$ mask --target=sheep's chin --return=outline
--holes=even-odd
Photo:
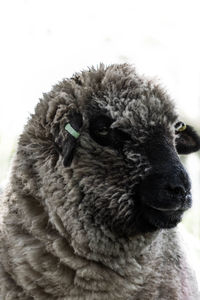
[[[162,210],[148,206],[145,209],[144,217],[149,224],[155,226],[155,228],[160,229],[166,229],[175,227],[182,220],[183,210]]]

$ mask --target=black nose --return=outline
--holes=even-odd
[[[161,211],[168,211],[185,210],[191,207],[191,196],[190,192],[191,186],[189,178],[186,171],[180,164],[178,168],[175,166],[162,173],[160,172],[153,172],[147,176],[141,185],[141,190],[142,200],[143,204],[154,208]]]
[[[176,152],[170,140],[165,135],[164,131],[161,130],[156,132],[149,138],[149,142],[145,147],[145,152],[148,159],[150,163],[151,167],[147,176],[141,184],[140,188],[141,196],[141,202],[144,208],[146,206],[155,209],[159,211],[172,213],[177,212],[185,211],[186,209],[190,208],[192,203],[190,190],[191,186],[189,177]]]
[[[181,183],[176,183],[175,181],[177,180],[174,180],[174,182],[171,182],[167,183],[166,186],[165,188],[164,186],[164,190],[165,190],[170,194],[175,196],[176,197],[183,197],[187,194],[188,190],[188,186],[185,185],[187,184]]]

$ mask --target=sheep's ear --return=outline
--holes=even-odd
[[[74,113],[74,114],[70,116],[70,121],[65,125],[66,137],[63,141],[62,146],[63,163],[65,167],[66,167],[70,166],[73,159],[73,156],[75,148],[79,134],[80,129],[82,126],[82,115],[79,113]]]
[[[183,131],[177,132],[176,145],[176,147],[178,154],[189,154],[196,151],[200,150],[200,137],[196,132],[191,126],[187,125],[185,129]]]

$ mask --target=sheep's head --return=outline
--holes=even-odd
[[[104,231],[110,231],[120,236],[130,236],[138,233],[153,231],[160,228],[170,228],[176,226],[181,219],[183,212],[191,207],[190,182],[187,173],[180,161],[178,154],[186,154],[196,151],[200,148],[200,138],[190,126],[185,126],[179,121],[172,102],[165,92],[157,85],[146,79],[139,77],[129,65],[123,65],[114,65],[107,68],[100,66],[98,70],[93,69],[76,75],[70,80],[64,81],[55,87],[52,93],[47,97],[48,111],[43,127],[49,128],[54,150],[51,157],[54,167],[53,173],[58,174],[64,178],[66,193],[62,191],[59,205],[56,209],[56,213],[60,216],[63,224],[70,228],[68,222],[71,217],[79,219],[84,229],[89,224]],[[55,158],[55,151],[59,152],[59,160]],[[60,177],[55,176],[60,184]],[[65,127],[70,123],[71,129]],[[80,134],[75,136],[73,132]]]

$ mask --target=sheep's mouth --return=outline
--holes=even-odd
[[[148,175],[143,181],[140,185],[139,192],[139,202],[142,212],[145,228],[152,227],[156,230],[157,229],[162,229],[175,227],[182,219],[183,213],[192,206],[191,188],[189,179],[186,175],[185,171],[181,170],[179,175],[175,175],[171,173],[162,174],[158,173],[153,173]],[[174,170],[178,172],[177,170],[180,166],[178,164]]]
[[[146,206],[145,209],[144,213],[144,217],[149,224],[153,225],[157,229],[173,228],[174,227],[180,222],[181,222],[183,214],[185,211],[185,209],[178,208],[178,207],[174,209],[166,208],[158,208],[154,206]]]

